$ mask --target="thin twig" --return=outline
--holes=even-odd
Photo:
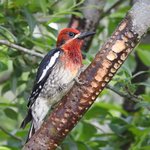
[[[130,100],[133,100],[135,102],[140,102],[141,100],[142,99],[134,95],[129,94],[125,94],[121,92],[113,87],[109,85],[107,85],[106,88],[114,92],[122,97],[127,98]]]
[[[117,2],[112,5],[109,9],[102,13],[101,18],[100,16],[100,21],[102,19],[111,12],[111,10],[115,8],[123,2],[122,0],[118,0]]]
[[[109,85],[107,85],[106,88],[114,92],[122,97],[126,98],[127,99],[131,100],[137,103],[141,103],[143,99],[142,98],[135,95],[131,95],[130,93],[126,94],[123,93],[117,90],[111,86]],[[150,107],[149,106],[144,106],[149,110],[150,112]]]
[[[10,42],[6,40],[0,40],[0,44],[2,44],[12,48],[16,49],[20,51],[28,54],[34,56],[42,58],[44,57],[44,55],[40,53],[33,51],[31,51],[31,50],[17,45]]]
[[[2,127],[0,125],[0,130],[4,132],[4,133],[8,135],[14,139],[22,142],[22,139],[12,134],[7,131]]]

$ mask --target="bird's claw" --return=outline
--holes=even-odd
[[[87,81],[82,81],[77,77],[74,79],[77,84],[79,85],[83,85],[87,83]]]

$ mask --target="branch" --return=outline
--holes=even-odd
[[[144,34],[150,26],[150,12],[149,14],[150,6],[150,0],[141,0],[136,3],[119,25],[114,33],[102,47],[100,51],[97,54],[95,58],[88,68],[81,74],[79,80],[83,81],[84,85],[78,85],[76,82],[73,87],[70,91],[59,103],[43,124],[41,128],[38,130],[24,147],[25,150],[35,150],[40,149],[55,150],[56,148],[64,139],[82,117],[85,113],[90,107],[96,99],[99,94],[107,84],[112,78],[117,71],[124,62],[133,49],[137,45]]]
[[[0,40],[0,44],[2,44],[15,49],[28,54],[34,56],[42,58],[44,57],[44,55],[40,53],[33,51],[31,51],[31,50],[17,45],[10,42],[6,40]]]
[[[114,92],[120,96],[124,98],[128,98],[126,99],[131,100],[135,102],[140,102],[142,99],[134,95],[129,94],[125,94],[121,92],[113,87],[109,85],[107,85],[106,88]]]
[[[101,20],[110,13],[112,9],[116,8],[118,6],[123,2],[125,1],[119,0],[117,2],[113,4],[110,8],[103,13],[102,14],[100,18],[100,20]]]

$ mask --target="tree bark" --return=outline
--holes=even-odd
[[[105,44],[103,45],[101,49],[97,54],[95,58],[85,71],[81,74],[79,79],[85,84],[79,86],[76,82],[73,87],[70,91],[60,102],[49,116],[42,126],[33,136],[30,140],[24,147],[25,150],[55,150],[58,146],[77,123],[93,103],[99,94],[110,80],[111,80],[114,75],[120,67],[123,64],[127,57],[133,49],[139,42],[143,35],[148,29],[150,26],[150,12],[149,14],[150,6],[150,0],[139,0],[132,8],[128,13],[126,17],[124,18],[115,31]]]

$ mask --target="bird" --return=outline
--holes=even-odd
[[[32,91],[28,100],[29,100],[27,105],[28,107],[28,112],[26,116],[21,125],[21,128],[25,128],[27,124],[31,121],[31,125],[29,130],[28,135],[26,142],[30,139],[33,135],[41,126],[44,121],[45,118],[50,111],[61,99],[70,89],[73,85],[77,76],[79,75],[80,70],[82,67],[82,55],[81,48],[86,37],[91,36],[95,34],[95,32],[85,32],[81,33],[79,30],[72,28],[63,28],[58,35],[58,36],[56,44],[56,48],[53,49],[48,52],[39,65],[36,76]]]

